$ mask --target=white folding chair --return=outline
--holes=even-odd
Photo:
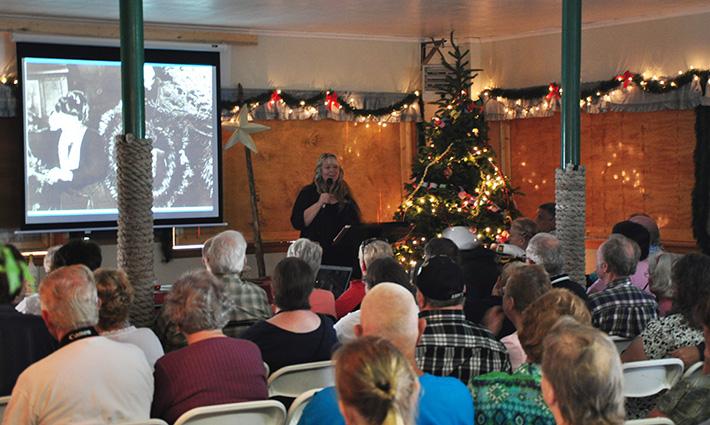
[[[311,401],[316,392],[320,391],[323,388],[314,388],[303,393],[296,398],[293,402],[288,410],[286,425],[297,425],[307,404]]]
[[[306,391],[312,389],[333,386],[335,385],[334,372],[334,362],[330,360],[287,366],[275,371],[268,379],[269,397],[280,396],[295,398]]]
[[[623,425],[675,425],[671,419],[662,417],[654,418],[641,419],[625,421]]]
[[[623,376],[624,396],[633,398],[650,396],[669,389],[681,378],[684,366],[682,360],[675,358],[668,358],[664,359],[652,360],[626,363],[622,365],[623,369]]]
[[[118,424],[121,425],[169,425],[164,420],[155,418],[145,420],[141,421],[135,421],[124,423]]]
[[[286,417],[286,411],[282,403],[272,400],[264,400],[259,401],[225,404],[201,407],[192,409],[180,416],[174,425],[221,425],[229,423],[244,425],[283,425]]]
[[[0,421],[1,423],[4,415],[4,413],[5,409],[10,400],[10,396],[8,395],[9,396],[4,396],[0,397]]]
[[[685,372],[682,377],[684,379],[688,378],[700,371],[702,371],[702,366],[703,368],[704,363],[701,361],[690,366]]]
[[[619,354],[623,353],[633,341],[633,338],[627,338],[615,335],[610,335],[610,338],[613,342],[614,343]]]

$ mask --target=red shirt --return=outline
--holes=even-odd
[[[352,280],[348,288],[335,302],[335,307],[338,320],[339,319],[351,312],[361,303],[365,295],[365,291],[366,285],[364,281],[360,280]]]

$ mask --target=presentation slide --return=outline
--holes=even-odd
[[[25,224],[52,224],[115,221],[117,217],[117,204],[115,136],[123,133],[120,62],[114,61],[21,57],[25,148]],[[144,69],[146,137],[152,140],[153,210],[155,219],[187,219],[219,216],[218,173],[219,126],[217,67],[213,65],[146,63]]]

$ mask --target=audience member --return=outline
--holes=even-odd
[[[658,226],[654,219],[645,213],[634,213],[629,217],[629,221],[642,225],[649,233],[650,240],[649,255],[662,251],[663,249],[660,239],[660,231]]]
[[[571,291],[587,303],[589,298],[584,287],[578,283],[570,279],[568,275],[564,272],[564,260],[562,248],[559,240],[554,236],[548,233],[539,233],[532,237],[526,250],[526,257],[528,262],[541,265],[549,275],[552,287],[567,289]]]
[[[22,290],[23,283],[29,276],[29,270],[21,254],[13,245],[0,245],[0,396],[10,395],[20,373],[33,363],[45,357],[56,349],[56,342],[49,333],[41,318],[35,315],[28,315],[22,314],[13,308],[12,303]]]
[[[705,357],[702,372],[686,377],[659,398],[656,408],[651,413],[650,417],[657,417],[661,416],[670,418],[677,425],[693,425],[710,418],[710,380],[710,349],[705,348]],[[702,323],[704,335],[705,347],[710,343],[710,300],[702,307],[697,313],[697,320]]]
[[[184,274],[173,286],[166,299],[165,312],[187,338],[188,346],[170,353],[159,359],[155,365],[155,393],[152,405],[151,416],[173,423],[184,413],[193,408],[204,406],[266,399],[268,395],[266,383],[266,373],[258,347],[250,341],[226,337],[222,330],[228,319],[234,302],[226,296],[224,284],[208,272],[203,270]]]
[[[208,262],[208,252],[212,242],[212,238],[210,238],[204,241],[201,251],[201,259],[205,269],[209,269]]]
[[[446,228],[442,233],[443,237],[452,240],[458,249],[458,258],[463,272],[466,285],[466,298],[464,306],[464,312],[467,319],[474,322],[481,322],[483,316],[490,306],[496,304],[495,300],[491,299],[493,287],[499,274],[499,269],[495,259],[496,255],[493,251],[483,246],[469,228],[461,226]]]
[[[610,335],[615,335],[627,338],[635,337],[643,331],[649,322],[657,317],[657,304],[653,296],[632,285],[629,278],[633,271],[638,258],[638,251],[634,242],[622,235],[613,234],[597,249],[597,274],[606,287],[604,291],[590,295],[589,303],[593,325]]]
[[[507,243],[515,246],[524,251],[527,247],[529,241],[538,231],[537,223],[530,219],[525,217],[520,217],[512,221],[509,233],[509,238]]]
[[[438,256],[446,256],[458,263],[459,261],[459,250],[456,244],[450,239],[443,237],[431,238],[425,245],[423,257],[425,261],[428,259]]]
[[[673,308],[674,291],[671,278],[671,270],[673,266],[682,255],[661,251],[649,256],[649,287],[651,291],[656,297],[659,307],[659,315],[664,316],[670,314]]]
[[[544,232],[555,236],[556,228],[556,203],[545,203],[538,206],[536,215],[535,220],[539,232]]]
[[[46,277],[40,288],[40,297],[42,305],[42,316],[50,332],[60,343],[60,348],[52,354],[28,367],[19,377],[4,415],[3,424],[19,424],[120,423],[148,419],[153,392],[153,380],[152,371],[142,351],[134,345],[119,343],[98,335],[94,327],[98,323],[99,303],[93,273],[84,265],[73,265],[56,269]]]
[[[337,394],[341,413],[348,424],[386,425],[414,425],[419,389],[419,382],[411,364],[391,343],[381,338],[364,336],[342,347],[335,353],[336,365],[335,377]]]
[[[163,356],[164,352],[159,340],[153,331],[148,328],[137,328],[129,323],[129,311],[134,299],[134,289],[128,280],[126,273],[121,270],[99,268],[94,273],[98,295],[100,302],[99,319],[97,327],[99,334],[115,341],[134,344],[143,351],[151,367],[155,364],[156,360]]]
[[[465,424],[474,425],[473,401],[467,388],[455,378],[434,376],[423,372],[416,366],[415,355],[415,346],[426,325],[426,321],[417,317],[418,309],[414,299],[409,291],[400,285],[384,282],[369,290],[362,302],[362,323],[356,326],[356,336],[376,336],[391,342],[408,360],[418,376],[421,389],[419,399],[419,410],[415,420],[418,425],[434,425]],[[304,410],[298,425],[341,425],[345,423],[338,409],[338,401],[335,389],[331,387],[318,391]]]
[[[358,249],[358,261],[362,274],[362,280],[352,280],[345,292],[338,297],[335,302],[335,306],[338,320],[346,315],[358,309],[361,301],[365,295],[366,289],[365,281],[367,277],[368,270],[372,262],[378,258],[389,257],[393,258],[394,256],[391,245],[386,241],[374,238],[365,240],[361,243]]]
[[[80,239],[73,239],[60,247],[54,254],[52,258],[52,270],[65,266],[80,264],[86,266],[93,272],[100,267],[102,262],[102,254],[99,245],[93,241]]]
[[[423,371],[438,376],[451,376],[459,378],[463,382],[467,384],[471,377],[494,371],[510,371],[510,364],[505,347],[485,328],[466,319],[463,312],[465,285],[461,269],[450,257],[438,256],[429,259],[422,264],[416,274],[414,283],[417,288],[417,301],[420,308],[420,317],[426,320],[427,326],[417,346],[416,354],[417,364]]]
[[[248,327],[255,322],[271,317],[272,313],[268,300],[266,292],[256,284],[241,279],[240,274],[243,270],[246,262],[246,253],[247,243],[242,234],[233,230],[227,230],[213,237],[207,253],[207,264],[209,271],[224,283],[226,294],[235,304],[229,317],[229,321],[224,329],[225,334],[232,337],[237,337]]]
[[[312,270],[308,264],[299,258],[290,257],[282,260],[276,265],[272,284],[277,312],[272,318],[256,323],[244,332],[241,337],[254,342],[260,348],[264,361],[268,364],[271,371],[276,371],[285,366],[330,359],[333,346],[338,342],[333,326],[333,321],[325,315],[312,313],[308,300],[314,284]]]
[[[392,257],[382,257],[371,262],[365,280],[366,288],[366,292],[371,289],[376,285],[383,282],[389,282],[399,284],[414,293],[415,289],[409,284],[409,276],[400,263]],[[356,338],[354,331],[354,326],[360,323],[361,309],[347,314],[335,324],[335,328],[338,339],[341,343],[351,341]]]
[[[287,251],[287,257],[296,257],[302,259],[312,268],[314,284],[321,265],[323,251],[319,244],[308,239],[304,238],[299,238],[290,245]],[[320,313],[330,316],[334,319],[336,318],[335,299],[332,291],[327,288],[314,288],[309,298],[309,303],[313,312]]]
[[[651,295],[649,285],[648,262],[650,233],[641,225],[630,221],[623,221],[614,225],[612,229],[612,234],[619,234],[625,236],[635,242],[634,249],[639,250],[638,255],[638,259],[635,267],[629,276],[631,284]],[[598,293],[606,288],[606,283],[599,279],[588,288],[588,294]]]
[[[501,339],[508,352],[512,369],[516,369],[525,362],[526,356],[519,339],[519,332],[522,328],[522,315],[524,310],[542,295],[552,288],[549,282],[549,278],[542,266],[534,266],[530,265],[514,269],[504,289],[503,304],[503,311],[508,319],[514,324],[517,331]]]
[[[562,289],[551,289],[527,306],[520,317],[520,337],[528,360],[511,374],[495,372],[473,378],[468,387],[472,389],[476,411],[476,424],[554,424],[553,416],[544,403],[541,390],[541,369],[543,340],[560,317],[568,316],[588,326],[591,322],[591,316],[584,302],[569,291]],[[507,288],[513,289],[510,284]]]
[[[616,348],[610,339],[601,332],[570,318],[562,317],[544,340],[541,385],[544,399],[553,414],[557,425],[620,425],[624,423],[624,403],[621,365]]]
[[[49,248],[42,263],[46,274],[57,268],[70,265],[81,264],[86,266],[93,271],[100,267],[102,262],[102,254],[99,245],[92,241],[87,241],[80,239],[74,239],[61,246],[56,246]],[[16,307],[17,311],[27,314],[41,315],[41,310],[39,294],[35,293],[24,298]]]

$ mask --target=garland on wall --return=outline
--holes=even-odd
[[[622,110],[633,111],[659,110],[664,108],[683,109],[694,107],[701,103],[700,98],[707,95],[707,87],[710,77],[710,70],[700,70],[692,68],[684,72],[680,71],[675,77],[660,77],[654,76],[647,78],[642,74],[626,71],[607,80],[582,84],[580,95],[580,107],[591,113]],[[486,88],[479,94],[485,102],[486,119],[494,120],[552,116],[559,106],[563,91],[559,84],[553,82],[546,86],[540,86],[518,89]],[[640,97],[647,95],[665,95],[666,99],[660,101],[653,96],[648,96],[653,106],[646,109],[641,106],[644,102]]]
[[[232,102],[222,102],[222,110],[235,114],[241,108],[247,105],[251,110],[260,106],[285,106],[291,109],[297,109],[318,108],[321,104],[331,111],[341,111],[360,117],[377,117],[403,111],[420,102],[419,91],[407,94],[399,101],[387,106],[375,109],[357,108],[352,99],[346,99],[340,96],[334,91],[328,90],[309,97],[301,98],[279,89],[272,89],[246,99]]]
[[[695,81],[700,81],[702,87],[706,87],[710,74],[710,70],[700,70],[692,68],[685,72],[679,71],[678,75],[672,78],[652,76],[651,78],[646,78],[641,74],[627,71],[610,79],[591,84],[587,83],[581,91],[580,100],[591,102],[607,95],[616,90],[623,89],[632,90],[634,85],[639,87],[645,92],[657,94],[666,93],[680,88]],[[512,100],[531,100],[544,97],[548,100],[560,100],[563,93],[561,88],[555,81],[545,86],[538,86],[520,89],[506,89],[500,88],[484,89],[480,94],[485,98],[502,98]]]

